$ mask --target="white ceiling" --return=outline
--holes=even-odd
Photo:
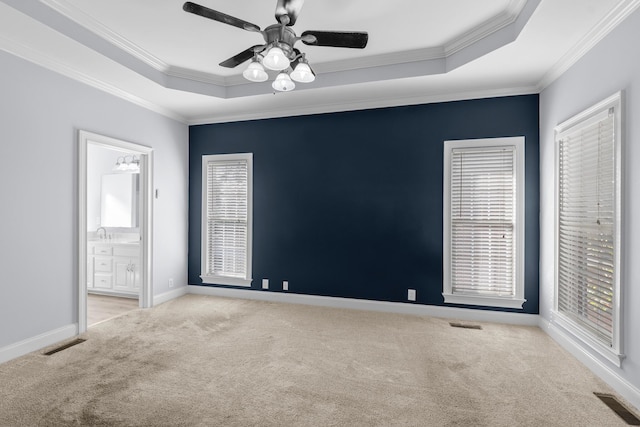
[[[0,0],[0,49],[4,50],[189,124],[228,121],[503,95],[536,93],[551,82],[596,42],[640,5],[640,0],[413,0],[399,2],[373,2],[369,0],[307,0],[293,29],[299,34],[306,30],[365,31],[369,33],[369,44],[364,50],[297,45],[306,55],[317,74],[316,82],[309,85],[299,84],[294,92],[273,94],[270,83],[249,83],[240,76],[246,64],[233,69],[221,68],[218,63],[263,40],[260,35],[184,12],[180,0]],[[263,28],[275,23],[274,13],[276,0],[195,0],[199,4],[251,22]]]

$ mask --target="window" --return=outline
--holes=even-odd
[[[443,270],[444,274],[443,295],[446,303],[489,306],[521,309],[524,301],[524,137],[444,141],[444,202],[443,211],[444,233]]]
[[[252,210],[252,153],[244,154],[212,155],[203,156],[202,171],[202,244],[201,277],[204,283],[226,285],[251,286]]]
[[[556,286],[554,322],[586,343],[620,367],[621,346],[620,339],[620,300],[621,172],[621,95],[617,94],[560,125],[556,129],[557,161],[556,244]]]

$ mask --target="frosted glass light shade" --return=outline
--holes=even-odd
[[[304,62],[300,62],[295,68],[293,72],[291,73],[290,77],[295,81],[303,83],[310,83],[315,80],[315,76],[312,71],[308,64]]]
[[[263,64],[266,68],[279,71],[284,70],[289,67],[290,63],[289,59],[288,59],[281,48],[277,47],[272,47],[268,52],[266,56],[263,60]]]
[[[260,63],[256,61],[252,61],[249,65],[243,72],[243,76],[248,80],[254,82],[263,82],[268,79],[268,75],[264,69],[264,68]]]
[[[278,91],[285,92],[293,90],[295,87],[295,83],[291,79],[289,75],[285,72],[280,72],[272,84],[273,88]]]

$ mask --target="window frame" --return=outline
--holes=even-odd
[[[449,140],[444,142],[443,229],[443,295],[445,303],[484,306],[488,307],[521,309],[525,301],[524,294],[525,228],[525,136],[512,137],[457,140]],[[452,225],[451,216],[451,156],[454,149],[464,148],[475,149],[504,147],[511,146],[515,148],[515,192],[516,196],[515,207],[515,226],[514,235],[515,241],[514,248],[515,254],[514,266],[515,270],[514,279],[514,295],[510,297],[487,296],[460,294],[454,294],[451,273],[451,230]]]
[[[201,222],[201,278],[204,284],[209,284],[246,287],[251,287],[252,279],[252,259],[253,223],[253,153],[235,153],[231,154],[202,155],[202,184],[201,201],[202,205]],[[208,253],[209,243],[207,202],[208,192],[208,164],[212,162],[235,161],[242,160],[247,162],[247,231],[246,254],[246,266],[245,277],[241,278],[228,276],[207,274],[208,268]]]
[[[620,367],[624,358],[623,347],[623,328],[622,321],[623,317],[622,296],[623,292],[622,273],[622,250],[623,202],[622,198],[623,190],[623,142],[624,136],[622,132],[623,109],[622,105],[623,97],[622,91],[612,95],[555,127],[554,132],[555,154],[555,178],[554,189],[555,193],[554,220],[555,231],[554,240],[554,303],[550,322],[558,326],[616,366]],[[561,312],[558,307],[559,279],[559,252],[560,178],[560,140],[563,135],[574,131],[579,126],[586,127],[613,108],[614,117],[614,154],[613,165],[614,187],[614,211],[613,244],[614,258],[612,316],[613,323],[612,340],[611,348],[595,337],[579,324]]]

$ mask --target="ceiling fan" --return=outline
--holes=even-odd
[[[218,64],[223,67],[233,68],[251,59],[251,63],[243,73],[244,77],[253,82],[263,82],[269,78],[265,68],[280,72],[271,86],[276,90],[281,91],[289,91],[295,88],[295,82],[309,83],[315,80],[315,75],[303,53],[293,46],[299,41],[311,46],[321,46],[362,49],[366,47],[369,35],[365,32],[305,31],[298,37],[291,27],[295,24],[305,0],[277,0],[275,15],[277,23],[269,26],[262,30],[257,25],[206,7],[190,2],[184,3],[182,10],[245,30],[262,34],[266,43],[253,46]],[[291,67],[291,73],[286,72]]]

